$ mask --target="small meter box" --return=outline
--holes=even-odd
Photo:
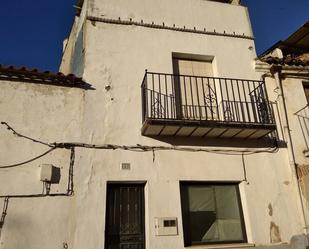
[[[178,235],[178,229],[177,218],[175,217],[157,217],[159,218],[155,218],[155,226],[156,236],[167,236]]]
[[[44,182],[55,183],[59,183],[61,175],[60,174],[60,168],[56,167],[51,164],[42,164],[40,165],[41,169],[40,176],[40,180]]]

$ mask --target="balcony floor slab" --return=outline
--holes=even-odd
[[[206,121],[204,120],[177,120],[155,119],[146,119],[143,124],[142,129],[142,135],[149,136],[189,136],[200,137],[223,138],[233,138],[254,139],[258,139],[263,137],[274,131],[276,128],[276,124],[266,124],[248,123],[226,122],[211,120]]]

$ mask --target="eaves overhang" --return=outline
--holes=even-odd
[[[255,70],[258,72],[266,73],[270,73],[270,70],[272,66],[280,66],[281,70],[283,74],[296,74],[300,76],[309,76],[309,66],[305,66],[297,65],[299,66],[294,65],[280,64],[274,64],[268,63],[262,60],[258,59],[256,59],[255,62]]]
[[[4,66],[0,64],[0,80],[7,81],[14,81],[24,83],[32,83],[39,84],[52,85],[64,87],[79,88],[87,90],[94,89],[91,85],[85,82],[82,78],[78,77],[73,74],[64,75],[63,73],[59,72],[55,73],[48,71],[40,71],[37,69],[29,69],[25,67],[17,68],[13,66]]]
[[[76,15],[79,16],[81,12],[84,2],[84,0],[76,0],[75,9],[76,7]]]

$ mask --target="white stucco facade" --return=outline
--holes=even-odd
[[[215,77],[260,80],[263,72],[257,72],[254,66],[256,56],[251,28],[247,10],[244,6],[203,0],[135,1],[94,1],[84,2],[81,14],[76,19],[65,49],[60,70],[66,73],[80,74],[86,82],[92,85],[95,90],[90,90],[19,82],[1,81],[0,104],[1,121],[6,122],[21,134],[47,142],[74,142],[98,145],[107,144],[126,146],[138,145],[165,146],[172,149],[138,152],[122,149],[101,149],[76,147],[73,171],[73,195],[56,195],[68,192],[71,150],[59,147],[47,155],[20,167],[0,169],[0,206],[8,201],[1,228],[0,248],[46,248],[103,249],[105,245],[107,183],[144,183],[145,226],[145,249],[184,249],[184,237],[180,185],[182,181],[213,183],[233,183],[239,186],[240,204],[243,214],[246,242],[229,245],[202,245],[197,248],[241,248],[246,247],[269,248],[302,248],[290,242],[304,234],[304,223],[295,172],[291,166],[288,149],[284,145],[272,151],[258,140],[244,140],[184,137],[147,137],[141,135],[142,120],[141,85],[146,69],[154,72],[173,73],[172,54],[177,53],[213,57],[213,71]],[[5,165],[27,160],[50,149],[43,145],[15,135],[3,125],[0,130],[0,163]],[[56,196],[45,196],[46,191],[39,178],[41,164],[52,164],[60,168],[61,176],[59,184],[51,184],[50,194]],[[156,236],[155,220],[159,217],[177,217],[178,234],[169,236]],[[276,102],[275,84],[266,80],[269,99]],[[279,117],[280,113],[276,112],[276,121],[279,141],[284,142],[283,128]],[[174,150],[177,145],[187,148],[201,148],[208,151],[195,152]],[[202,31],[206,28],[204,33],[175,30],[184,26],[189,29]],[[131,170],[121,170],[120,163],[130,163]],[[291,112],[304,104],[302,100],[297,100]],[[153,23],[163,26],[161,28],[147,27],[143,24]],[[131,20],[141,25],[120,22]],[[295,88],[286,91],[293,96]],[[205,33],[215,30],[217,34]]]

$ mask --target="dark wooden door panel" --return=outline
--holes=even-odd
[[[107,191],[106,223],[105,238],[105,249],[145,249],[144,236],[144,185],[122,184],[108,184]]]

